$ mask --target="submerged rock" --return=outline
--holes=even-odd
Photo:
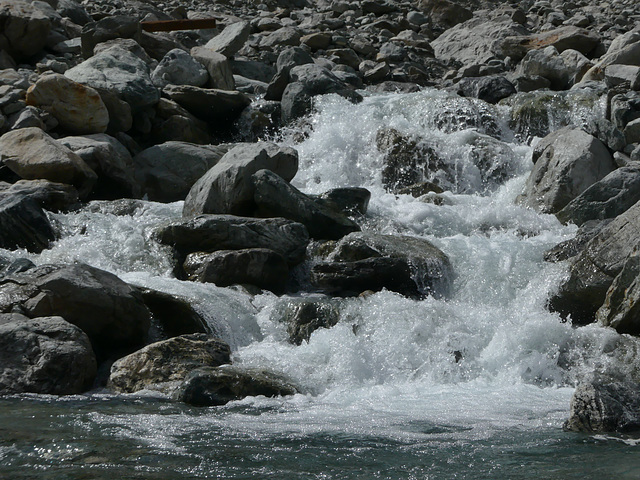
[[[231,401],[238,400],[250,396],[261,396],[272,397],[298,394],[296,387],[292,385],[290,381],[283,376],[267,370],[232,365],[216,368],[202,368],[191,372],[173,395],[174,399],[194,406],[214,406],[223,405]]]
[[[287,332],[289,336],[289,340],[292,344],[299,345],[304,341],[309,342],[311,334],[316,330],[320,328],[330,328],[334,326],[338,323],[340,316],[338,305],[336,301],[329,298],[314,298],[310,299],[304,298],[299,300],[292,300],[286,303],[282,310],[277,310],[275,314],[276,320],[287,324]]]
[[[171,388],[178,382],[182,381],[192,371],[205,366],[214,367],[230,362],[230,347],[220,340],[205,334],[191,334],[175,337],[148,345],[142,349],[118,360],[112,366],[108,383],[108,387],[118,392],[131,393],[147,388],[156,389]],[[173,381],[174,385],[162,385]]]

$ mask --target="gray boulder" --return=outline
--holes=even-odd
[[[6,185],[6,189],[0,186],[0,192],[4,192],[10,195],[20,195],[32,198],[40,207],[50,211],[64,211],[78,204],[79,200],[77,191],[73,186],[65,184],[52,182],[45,180],[20,180],[15,183]]]
[[[82,56],[87,59],[94,55],[94,48],[100,43],[116,39],[133,39],[139,43],[141,38],[141,27],[138,19],[130,15],[109,15],[97,21],[86,23],[81,31]]]
[[[555,213],[559,211],[575,198],[596,182],[600,180],[615,169],[615,164],[608,150],[599,140],[580,129],[573,127],[566,127],[549,135],[540,141],[534,150],[533,158],[535,165],[527,181],[523,195],[517,200],[523,204],[544,213]]]
[[[193,370],[207,366],[213,367],[230,363],[230,347],[220,340],[205,334],[189,334],[154,343],[116,361],[112,366],[108,383],[108,387],[118,392],[131,393],[147,388],[152,389],[162,389],[171,388],[171,383],[181,382]]]
[[[555,214],[562,223],[571,222],[580,225],[589,220],[600,220],[616,217],[628,209],[640,200],[640,164],[631,161],[627,166],[619,168],[610,173],[602,179],[592,185],[566,205],[563,209]]]
[[[493,104],[516,93],[516,89],[512,83],[504,77],[499,75],[488,76],[477,78],[464,78],[457,84],[458,92],[464,96],[477,98]]]
[[[571,401],[570,416],[563,426],[564,430],[568,431],[588,433],[628,433],[640,430],[640,385],[631,381],[620,381],[613,379],[599,377],[589,381],[585,381],[578,385]]]
[[[293,299],[287,302],[283,307],[276,310],[272,316],[275,320],[286,324],[290,343],[297,345],[301,345],[303,341],[309,342],[311,334],[316,330],[320,328],[330,328],[334,326],[338,323],[340,317],[339,300],[327,298],[304,298],[300,299]]]
[[[37,127],[31,127],[8,132],[0,138],[0,161],[13,172],[23,179],[43,179],[73,185],[77,188],[81,197],[85,197],[91,190],[97,179],[97,175],[79,156]]]
[[[129,104],[134,112],[156,104],[160,97],[160,93],[151,80],[148,65],[132,53],[118,46],[113,46],[99,53],[65,72],[65,76],[76,82],[98,89],[110,91]]]
[[[601,40],[597,33],[581,28],[574,26],[563,26],[558,28],[542,32],[529,35],[521,35],[513,37],[505,38],[495,46],[495,50],[504,56],[508,56],[517,61],[523,58],[529,51],[546,48],[551,46],[561,53],[568,49],[575,50],[590,58],[596,52],[601,45]]]
[[[0,51],[4,50],[18,60],[23,60],[36,54],[44,48],[47,42],[47,38],[51,29],[51,21],[44,12],[29,2],[18,0],[0,0]]]
[[[611,150],[615,152],[623,150],[627,144],[624,133],[617,128],[611,121],[603,118],[591,118],[584,126],[585,131],[599,139]]]
[[[573,322],[583,324],[594,322],[595,313],[604,303],[608,290],[614,279],[621,271],[626,261],[638,243],[637,233],[640,228],[640,202],[636,204],[613,220],[592,239],[587,244],[580,254],[572,260],[568,279],[561,287],[558,293],[551,298],[549,307],[564,316],[571,315]]]
[[[83,136],[71,136],[60,139],[60,143],[76,153],[98,176],[96,183],[91,193],[92,199],[116,199],[124,197],[139,198],[143,195],[140,186],[134,177],[133,160],[128,150],[115,138],[105,134],[95,134]]]
[[[359,187],[344,187],[332,189],[323,193],[314,200],[319,203],[323,204],[336,211],[342,212],[347,215],[360,214],[366,214],[371,196],[371,192],[365,188]]]
[[[543,49],[531,50],[524,57],[518,67],[517,73],[530,77],[539,76],[549,80],[552,89],[557,90],[563,90],[569,87],[572,73],[565,63],[563,58],[553,45]]]
[[[250,98],[241,92],[216,89],[208,89],[185,85],[169,85],[162,90],[166,95],[195,116],[206,121],[212,122],[218,125],[228,127],[251,102]]]
[[[225,27],[222,32],[210,40],[205,46],[205,47],[221,54],[229,58],[239,51],[243,47],[249,36],[251,29],[249,22],[243,21],[233,23]]]
[[[190,53],[193,58],[205,67],[209,75],[208,84],[209,88],[224,90],[235,90],[235,83],[232,70],[228,59],[222,54],[208,48],[195,46],[191,49]]]
[[[198,252],[188,255],[183,266],[188,279],[205,283],[213,283],[220,287],[225,287],[236,284],[248,284],[277,293],[284,292],[289,272],[287,261],[281,254],[266,248],[252,248],[237,250],[221,250],[211,253]]]
[[[96,359],[87,336],[77,327],[58,317],[29,318],[16,313],[0,314],[0,394],[31,393],[61,395],[79,394],[90,388],[96,375]]]
[[[340,296],[357,295],[368,290],[378,291],[385,288],[413,298],[421,298],[426,295],[443,296],[449,295],[453,279],[453,269],[449,259],[443,252],[427,240],[415,237],[383,235],[359,232],[348,235],[340,240],[325,262],[319,262],[312,267],[311,274],[312,283],[327,293]]]
[[[210,145],[202,146],[186,142],[170,141],[145,149],[133,158],[136,179],[151,201],[170,202],[184,200],[194,183],[219,161],[233,146],[233,144]]]
[[[130,286],[111,273],[83,264],[66,265],[44,265],[0,279],[0,313],[19,311],[30,318],[59,315],[69,322],[81,328],[91,340],[98,353],[110,352],[116,349],[141,344],[149,328],[150,314],[139,294]]]
[[[255,209],[254,194],[254,188],[251,176],[259,170],[266,169],[273,171],[288,181],[294,177],[298,168],[298,155],[294,149],[287,147],[280,147],[267,141],[253,144],[238,145],[225,154],[218,163],[194,184],[185,200],[183,211],[183,215],[187,217],[204,213],[210,213],[240,215],[252,215]]]
[[[239,366],[225,366],[218,368],[201,368],[190,373],[173,395],[173,399],[195,406],[216,406],[223,405],[229,402],[251,396],[259,396],[272,397],[298,394],[297,388],[284,376],[262,369],[250,368]]]
[[[228,215],[203,215],[192,218],[173,222],[158,228],[153,235],[163,244],[174,246],[181,254],[186,255],[193,252],[211,252],[221,250],[237,250],[251,248],[265,248],[270,249],[282,255],[286,258],[289,265],[296,265],[304,259],[309,240],[308,233],[304,225],[281,218],[265,219],[247,218]]]
[[[0,248],[11,249],[23,248],[31,252],[38,253],[47,248],[55,238],[55,233],[47,216],[36,199],[24,194],[8,191],[0,192]]]
[[[257,212],[258,216],[275,217],[282,217],[299,222],[305,225],[311,237],[318,239],[338,239],[352,232],[359,231],[360,227],[346,216],[315,201],[301,192],[279,176],[269,170],[260,170],[252,176],[254,188],[254,199],[258,208]]]
[[[151,74],[151,80],[156,87],[162,88],[170,84],[179,85],[190,85],[198,87],[205,86],[209,80],[209,76],[208,72],[203,65],[183,50],[179,49],[173,49],[166,54]]]
[[[152,314],[152,327],[158,330],[157,335],[164,338],[176,337],[176,336],[195,333],[213,333],[205,318],[194,308],[189,298],[184,297],[147,288],[138,288],[145,304]]]
[[[582,251],[589,241],[593,238],[613,220],[611,219],[602,221],[596,220],[590,220],[583,223],[578,229],[574,237],[568,240],[561,242],[545,252],[543,258],[545,261],[553,263],[567,260],[576,256]]]

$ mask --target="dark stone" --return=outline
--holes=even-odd
[[[342,188],[336,188],[323,193],[319,196],[318,200],[326,202],[329,207],[337,211],[343,212],[348,215],[357,214],[366,214],[371,195],[370,191],[361,187],[344,187]]]
[[[38,253],[47,248],[55,238],[55,234],[47,216],[36,200],[23,194],[0,193],[0,248],[12,249],[24,248],[28,251]]]
[[[545,252],[543,256],[544,260],[552,263],[567,260],[579,254],[589,241],[597,235],[612,219],[603,221],[593,220],[584,222],[577,231],[575,237],[566,241],[560,243]]]
[[[309,342],[311,334],[316,330],[320,328],[330,328],[336,325],[339,320],[339,311],[336,302],[326,299],[303,299],[301,300],[293,300],[287,303],[283,312],[278,312],[280,322],[287,323],[287,332],[289,335],[289,340],[292,344],[301,345],[303,341]]]
[[[464,96],[477,98],[492,104],[496,104],[501,100],[510,96],[516,93],[516,89],[512,83],[503,76],[489,76],[477,78],[463,78],[458,84],[458,93]]]
[[[160,325],[162,334],[171,337],[195,333],[210,333],[206,320],[195,310],[187,298],[180,297],[163,292],[146,288],[138,288],[145,304],[152,314],[152,319],[156,321]]]

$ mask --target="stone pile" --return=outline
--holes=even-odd
[[[571,276],[549,306],[578,323],[600,322],[623,333],[640,334],[637,305],[640,157],[640,10],[635,0],[609,2],[526,0],[509,4],[492,0],[309,0],[128,2],[124,0],[0,0],[0,247],[40,252],[59,236],[45,211],[64,211],[91,200],[147,199],[160,202],[184,201],[183,220],[157,226],[154,238],[174,249],[178,277],[225,286],[243,284],[280,293],[304,288],[290,273],[306,260],[310,242],[323,253],[308,275],[311,288],[338,297],[386,288],[414,298],[448,294],[453,273],[447,255],[425,240],[360,232],[359,219],[365,214],[370,193],[359,188],[341,189],[312,198],[290,184],[298,169],[297,151],[259,140],[287,125],[303,124],[318,95],[335,94],[355,103],[363,99],[358,90],[412,92],[429,85],[479,100],[472,115],[463,99],[442,109],[439,127],[445,131],[476,128],[477,166],[488,189],[510,177],[509,164],[489,171],[486,159],[502,144],[494,142],[500,127],[486,120],[495,103],[511,106],[510,127],[523,139],[543,137],[534,150],[534,168],[519,203],[582,226],[575,241],[557,247],[547,258],[570,261]],[[86,265],[34,265],[27,261],[7,262],[0,260],[0,343],[20,346],[3,351],[1,392],[76,393],[92,388],[98,363],[116,360],[109,381],[110,388],[127,392],[153,387],[195,404],[219,404],[248,394],[294,394],[296,388],[272,372],[245,371],[229,364],[228,346],[213,338],[187,300],[134,288],[112,275]],[[443,191],[426,179],[426,170],[439,171],[444,180],[454,175],[437,155],[437,148],[389,129],[378,133],[378,147],[386,156],[382,177],[388,191],[418,195]],[[337,322],[333,303],[312,302],[286,319],[292,343],[307,341],[314,328],[329,328]],[[152,34],[142,29],[140,21],[211,18],[218,19],[217,29]],[[603,97],[606,104],[603,118],[577,126],[569,116],[553,123],[548,111],[569,112],[576,103],[593,109]],[[151,319],[161,322],[166,337],[153,344],[149,331]],[[582,388],[574,405],[589,405],[585,397],[599,389]],[[181,312],[186,322],[177,325],[166,312]],[[621,388],[605,392],[614,397]]]

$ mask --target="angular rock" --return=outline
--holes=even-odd
[[[0,138],[0,159],[4,165],[23,179],[45,179],[55,182],[70,184],[76,187],[81,197],[85,197],[91,190],[97,178],[96,173],[77,155],[37,127],[32,127],[8,132]]]
[[[73,81],[63,75],[55,74],[42,75],[35,84],[28,89],[26,100],[27,104],[35,106],[51,114],[58,120],[60,127],[72,134],[82,134],[101,133],[105,132],[109,123],[109,114],[107,108],[96,90]]]
[[[603,118],[595,118],[588,121],[584,127],[585,131],[599,139],[614,152],[623,150],[627,143],[624,134],[611,122]]]
[[[279,46],[299,46],[301,35],[298,29],[293,27],[282,27],[266,36],[261,43],[261,47],[273,48]]]
[[[640,66],[612,64],[605,67],[604,72],[604,80],[608,87],[611,88],[626,82],[628,82],[632,89],[638,90],[638,88],[633,88],[640,84]]]
[[[156,87],[162,88],[170,84],[179,85],[190,85],[200,87],[206,85],[209,79],[209,75],[204,66],[183,50],[179,49],[173,49],[166,54],[151,74],[151,80]]]
[[[115,138],[105,134],[95,134],[93,135],[63,137],[60,142],[82,158],[85,162],[99,176],[91,194],[92,199],[109,199],[113,200],[124,197],[137,198],[142,197],[142,189],[134,177],[133,161],[128,150]]]
[[[83,57],[87,59],[94,55],[94,47],[100,43],[114,39],[127,39],[132,38],[139,42],[141,33],[141,27],[138,19],[128,15],[109,15],[95,22],[91,22],[84,25],[81,32],[82,52]]]
[[[307,230],[302,224],[279,218],[269,219],[261,219],[240,217],[228,215],[203,215],[190,219],[172,222],[155,230],[155,236],[161,243],[173,246],[183,255],[194,252],[211,252],[219,250],[236,250],[250,248],[268,248],[283,255],[291,266],[298,264],[304,259],[309,239]]]
[[[555,90],[564,90],[570,86],[571,72],[558,52],[552,45],[543,49],[538,49],[529,51],[522,60],[518,68],[518,72],[528,77],[540,76],[550,81],[551,87]]]
[[[173,395],[173,399],[195,406],[218,406],[250,396],[261,396],[270,397],[292,395],[297,394],[297,389],[283,376],[261,369],[250,368],[239,366],[227,366],[218,368],[202,368],[191,372]]]
[[[209,79],[208,88],[224,90],[235,90],[235,82],[233,76],[233,72],[230,66],[229,61],[224,55],[213,50],[203,47],[193,47],[190,52],[191,56],[205,67],[209,75]]]
[[[356,214],[366,214],[371,195],[370,191],[361,187],[345,187],[341,188],[336,188],[323,193],[315,201],[325,202],[333,209],[349,215]]]
[[[194,183],[219,161],[233,146],[232,144],[201,146],[186,142],[169,141],[146,149],[134,157],[133,162],[137,181],[142,187],[151,201],[170,202],[184,200]]]
[[[65,76],[76,82],[90,86],[98,90],[103,89],[114,93],[129,104],[134,112],[156,104],[160,97],[159,91],[153,84],[149,75],[149,67],[142,60],[132,53],[118,46],[113,46],[103,51],[65,72]]]
[[[241,21],[226,26],[222,32],[210,40],[205,46],[205,47],[223,55],[228,58],[232,57],[243,47],[249,36],[251,29],[249,22]]]
[[[60,317],[45,317],[31,319],[19,314],[0,314],[0,395],[24,393],[63,395],[79,394],[90,388],[96,375],[96,359],[87,336],[77,327],[69,323]]]
[[[225,287],[236,284],[248,284],[277,293],[283,293],[288,278],[289,270],[286,259],[280,254],[267,248],[252,248],[237,250],[221,250],[211,253],[195,253],[188,255],[183,266],[189,280],[215,284],[220,287]]]
[[[593,220],[584,222],[576,232],[575,237],[560,243],[545,252],[543,258],[545,261],[553,263],[567,260],[576,256],[582,251],[589,241],[597,235],[612,219],[603,221]]]
[[[602,220],[616,217],[624,212],[640,200],[640,164],[631,161],[627,166],[614,170],[602,179],[589,187],[581,194],[566,205],[563,209],[555,214],[562,223],[572,222],[579,226],[590,220]]]
[[[0,192],[0,248],[12,250],[20,247],[32,252],[38,253],[47,248],[55,238],[55,234],[47,216],[36,200],[26,195],[10,192]]]
[[[607,378],[597,378],[579,384],[571,400],[570,416],[563,426],[564,430],[568,431],[590,433],[628,433],[640,430],[640,385],[630,381],[620,381]]]
[[[39,52],[45,47],[51,27],[51,21],[44,12],[29,2],[18,0],[0,0],[0,50],[4,50],[17,59],[22,60],[32,56]]]
[[[338,239],[352,232],[359,231],[360,227],[347,217],[318,203],[298,190],[276,174],[269,170],[260,170],[252,176],[254,188],[254,197],[259,216],[276,217],[282,217],[299,222],[305,225],[311,237],[318,239]]]
[[[604,145],[599,140],[580,129],[572,127],[566,127],[540,140],[534,151],[534,157],[535,167],[528,178],[523,195],[517,200],[523,204],[544,213],[555,213],[559,211],[575,198],[596,182],[600,180],[615,169],[615,165],[610,154]]]
[[[358,232],[348,235],[340,240],[326,262],[321,262],[312,266],[311,277],[313,284],[330,294],[343,296],[357,295],[367,290],[378,291],[385,288],[413,298],[421,298],[426,295],[443,296],[449,295],[453,278],[453,269],[449,259],[443,252],[426,240],[414,237],[383,235]]]
[[[294,149],[287,147],[280,147],[267,141],[257,143],[236,146],[224,155],[221,160],[193,185],[185,200],[183,211],[183,216],[191,216],[203,213],[211,213],[241,215],[251,215],[255,209],[254,196],[254,189],[251,177],[257,171],[263,169],[271,170],[289,181],[296,175],[298,166],[298,155]]]
[[[589,58],[596,51],[602,41],[597,34],[588,30],[572,26],[564,26],[556,29],[530,35],[522,35],[503,39],[497,47],[497,49],[502,55],[511,57],[516,61],[522,59],[530,50],[542,49],[551,46],[561,53],[569,49],[576,50]]]
[[[516,92],[514,85],[503,76],[488,76],[479,78],[463,78],[458,84],[458,93],[462,93],[464,96],[473,97],[483,100],[489,103],[495,104],[501,100],[508,97]]]
[[[78,204],[79,200],[77,190],[70,185],[52,182],[45,180],[20,180],[15,183],[10,185],[5,192],[10,195],[23,195],[32,198],[38,205],[47,210],[52,211],[64,211]]]
[[[168,382],[180,382],[193,370],[207,366],[214,367],[224,364],[230,363],[230,347],[220,340],[205,334],[190,334],[175,337],[148,345],[142,349],[118,360],[112,366],[108,383],[108,387],[118,392],[131,393],[147,388],[160,387]]]
[[[139,294],[130,286],[111,273],[83,264],[66,265],[42,265],[24,272],[0,279],[0,312],[19,311],[31,318],[56,315],[81,328],[91,340],[99,355],[116,349],[141,344],[149,328],[150,315]]]
[[[287,332],[289,336],[289,340],[292,344],[301,345],[303,341],[309,342],[311,334],[316,330],[320,328],[330,328],[334,326],[339,322],[340,314],[338,303],[334,300],[330,299],[305,299],[287,301],[283,311],[277,311],[277,316],[276,320],[287,324]]]
[[[418,5],[420,10],[431,19],[432,23],[441,31],[447,30],[456,25],[466,21],[473,17],[473,13],[459,4],[454,3],[447,0],[421,0]]]
[[[152,314],[152,321],[159,329],[161,335],[169,338],[187,334],[200,333],[209,333],[210,328],[205,320],[193,307],[188,298],[182,297],[159,291],[146,288],[138,288],[145,304]]]
[[[251,103],[250,98],[240,92],[215,89],[207,89],[191,86],[185,86],[169,85],[162,90],[166,95],[198,118],[218,124],[227,126],[231,123],[239,116],[243,109]]]

